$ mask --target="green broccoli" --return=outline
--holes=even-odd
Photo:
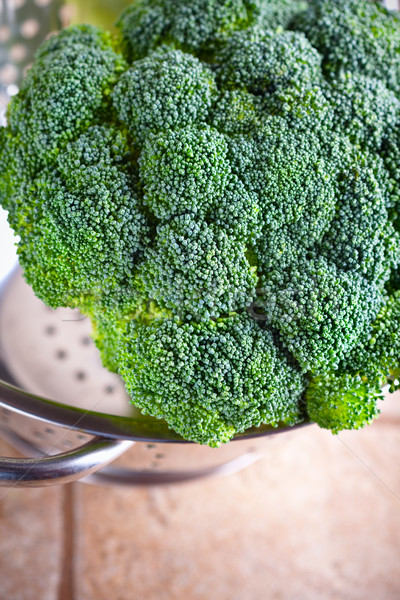
[[[379,413],[376,401],[383,399],[382,386],[389,382],[392,391],[399,388],[400,370],[400,291],[396,291],[387,301],[372,324],[372,330],[367,341],[356,345],[343,360],[336,371],[331,371],[311,379],[306,390],[305,398],[309,417],[321,426],[330,429],[335,433],[343,429],[357,429],[371,422]]]
[[[203,222],[198,223],[190,214],[172,219],[158,228],[156,240],[153,247],[148,248],[138,269],[138,286],[144,297],[153,298],[160,307],[166,308],[187,319],[201,320],[221,317],[230,313],[245,310],[254,298],[254,290],[257,279],[245,255],[245,245],[240,243],[222,229]]]
[[[258,311],[271,326],[279,331],[285,344],[304,370],[317,374],[331,369],[337,369],[340,361],[360,340],[368,338],[370,324],[376,317],[382,304],[382,295],[376,284],[372,284],[354,271],[341,271],[323,258],[309,259],[300,255],[295,263],[286,268],[276,267],[263,277],[263,286],[258,304]]]
[[[361,0],[311,0],[308,9],[294,16],[291,25],[292,30],[304,32],[313,46],[321,53],[324,73],[333,79],[345,71],[378,79],[398,95],[400,91],[400,15],[396,12],[388,10],[379,2]]]
[[[189,2],[185,0],[140,0],[123,12],[117,23],[121,31],[126,54],[131,61],[142,58],[166,41],[176,47],[191,53],[206,53],[218,46],[222,41],[229,38],[234,31],[246,29],[255,24],[270,29],[285,27],[295,15],[306,8],[306,2],[297,0],[193,0]]]
[[[353,144],[363,149],[368,149],[372,152],[379,152],[383,141],[396,125],[400,111],[400,102],[394,93],[390,91],[382,81],[378,79],[366,77],[358,73],[353,73],[349,71],[336,79],[327,83],[324,88],[325,93],[333,109],[333,128],[348,135]]]
[[[230,36],[215,55],[217,77],[220,85],[229,89],[243,89],[255,94],[272,93],[276,91],[281,91],[287,88],[300,86],[304,89],[319,81],[321,77],[321,57],[302,33],[285,31],[272,31],[255,28],[235,32]]]
[[[370,336],[366,343],[356,345],[339,366],[340,371],[354,374],[362,374],[364,381],[368,381],[373,385],[379,387],[388,382],[395,388],[400,383],[396,380],[400,377],[400,337],[399,333],[400,323],[400,290],[397,290],[389,297],[372,324]]]
[[[332,430],[333,433],[337,433],[344,429],[358,429],[372,422],[378,415],[377,400],[382,400],[382,393],[380,388],[365,384],[359,375],[344,374],[340,375],[333,372],[325,376],[318,376],[309,382],[305,395],[308,413],[311,419],[321,427]]]
[[[219,196],[223,196],[231,175],[231,167],[228,158],[228,147],[224,136],[216,130],[208,126],[201,127],[194,125],[161,132],[147,139],[139,158],[140,174],[144,189],[143,200],[157,219],[163,221],[177,215],[188,213],[204,216],[217,205]]]
[[[119,360],[121,374],[127,385],[127,389],[133,400],[144,412],[166,419],[176,431],[186,438],[213,446],[229,440],[233,434],[265,422],[276,428],[280,424],[294,424],[301,421],[301,408],[298,399],[304,388],[305,377],[291,359],[277,349],[271,331],[263,331],[252,318],[244,314],[203,323],[185,322],[172,319],[156,320],[144,325],[137,321],[131,321],[121,342]]]
[[[113,91],[112,96],[120,121],[125,124],[133,138],[138,140],[138,144],[142,145],[151,133],[187,126],[192,123],[205,123],[217,90],[212,71],[197,58],[178,50],[172,50],[167,47],[162,47],[148,56],[135,62],[120,78]]]
[[[26,229],[18,249],[20,261],[28,281],[34,286],[36,294],[50,306],[85,306],[89,297],[95,298],[100,292],[106,298],[122,296],[124,304],[130,296],[137,302],[137,292],[132,284],[134,276],[131,270],[135,260],[143,251],[148,227],[140,205],[137,176],[131,153],[124,137],[119,130],[111,126],[92,126],[68,143],[64,149],[60,150],[52,170],[46,168],[36,178],[28,193],[29,201],[18,211],[19,223]]]
[[[400,241],[398,232],[394,228],[388,213],[387,177],[381,182],[381,178],[384,174],[380,157],[368,157],[363,165],[360,161],[350,161],[347,169],[342,172],[341,179],[338,185],[339,198],[336,204],[337,210],[328,228],[318,246],[318,253],[325,257],[343,271],[360,272],[367,280],[385,283],[390,275],[391,269],[397,265],[400,248]],[[351,229],[351,237],[347,234]]]
[[[211,111],[209,120],[211,125],[219,131],[227,135],[244,134],[248,134],[258,128],[263,120],[263,108],[261,99],[244,90],[223,90],[215,100]]]
[[[105,367],[120,374],[135,405],[148,414],[163,419],[186,439],[215,447],[247,429],[264,424],[276,427],[312,420],[335,432],[368,424],[378,414],[377,401],[386,382],[396,388],[400,375],[400,16],[369,0],[138,0],[119,17],[115,36],[93,26],[73,26],[48,39],[40,48],[18,95],[10,102],[7,127],[0,129],[0,201],[20,239],[18,252],[25,276],[37,295],[50,306],[77,307],[92,320],[94,337]]]
[[[19,144],[25,146],[27,166],[33,177],[43,166],[51,165],[60,147],[66,141],[75,139],[76,135],[86,130],[88,126],[102,123],[110,117],[110,104],[109,95],[120,74],[125,71],[127,66],[122,56],[114,51],[111,36],[97,27],[86,26],[70,28],[45,42],[37,53],[35,62],[29,70],[19,93],[11,104],[8,117],[10,132],[14,135],[20,135]]]

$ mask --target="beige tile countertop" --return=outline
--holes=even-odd
[[[80,484],[44,489],[0,489],[0,600],[208,600],[212,597],[222,600],[399,600],[400,595],[400,396],[396,394],[387,401],[381,418],[369,428],[334,436],[313,426],[266,440],[265,458],[236,475],[175,486],[138,488],[102,488]],[[0,451],[11,455],[10,449],[3,444]]]

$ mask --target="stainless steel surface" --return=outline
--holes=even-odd
[[[136,464],[136,469],[121,465],[108,467],[104,465],[117,457],[115,447],[110,447],[111,459],[106,455],[103,463],[99,463],[90,474],[80,469],[82,462],[80,455],[75,465],[75,456],[68,456],[68,481],[63,474],[66,452],[54,456],[50,453],[58,446],[70,447],[76,445],[71,440],[71,432],[67,429],[61,435],[52,427],[51,434],[60,436],[48,450],[54,460],[53,471],[58,475],[48,480],[48,464],[41,459],[34,459],[35,473],[28,478],[16,476],[20,470],[24,471],[26,459],[10,462],[11,459],[5,459],[7,470],[2,469],[2,459],[0,459],[0,486],[32,487],[32,478],[35,486],[56,484],[65,483],[79,479],[85,483],[100,485],[138,486],[150,484],[160,484],[181,483],[205,477],[224,476],[235,473],[257,461],[262,455],[254,446],[242,450],[242,454],[234,459],[222,464],[212,464],[212,461],[203,459],[200,465],[198,455],[196,468],[188,469],[187,459],[182,460],[181,447],[179,457],[171,453],[172,445],[165,454],[157,444],[135,444],[133,457],[129,452],[129,448],[123,447],[121,453],[127,451],[122,460],[126,465]],[[29,441],[9,428],[5,429],[0,427],[0,435],[12,446],[29,456],[39,457],[45,454],[38,448],[43,446],[44,434],[36,429],[35,434],[40,440]],[[90,437],[83,434],[75,434],[76,438],[82,440]],[[90,452],[92,440],[84,445]],[[12,481],[7,478],[10,474],[15,476]],[[135,442],[126,442],[132,447]],[[101,441],[108,442],[102,438],[96,438]],[[179,470],[183,461],[184,467]]]
[[[90,441],[77,448],[56,455],[33,458],[0,458],[0,486],[7,487],[41,487],[71,482],[93,473],[105,465],[114,460],[131,446],[134,442],[111,440],[95,437]],[[12,442],[12,438],[5,433],[5,437]]]

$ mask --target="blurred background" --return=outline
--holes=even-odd
[[[224,478],[203,480],[188,484],[134,488],[104,488],[79,484],[43,489],[0,489],[0,600],[182,600],[208,600],[212,596],[222,600],[400,600],[400,396],[396,393],[383,402],[381,419],[361,432],[347,432],[336,436],[312,426],[264,440],[260,460],[240,473]],[[0,121],[4,124],[6,100],[18,91],[18,85],[36,47],[49,32],[71,23],[86,22],[110,26],[127,2],[122,0],[70,0],[0,0]],[[7,224],[5,212],[0,210],[0,282],[16,262],[15,240]],[[0,440],[0,454],[15,457],[16,452]],[[388,0],[388,8],[396,8],[397,1]],[[135,447],[123,461],[134,456]]]

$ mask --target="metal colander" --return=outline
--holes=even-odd
[[[163,421],[144,416],[130,404],[120,379],[103,368],[90,336],[90,323],[77,312],[67,309],[52,310],[40,302],[23,280],[20,270],[16,270],[2,284],[0,296],[0,433],[12,445],[33,458],[20,459],[0,458],[0,485],[37,486],[68,482],[84,477],[88,482],[130,485],[179,482],[210,475],[226,474],[239,470],[257,460],[266,450],[266,436],[272,433],[285,431],[289,428],[273,429],[266,426],[247,432],[221,448],[213,449],[182,441]],[[60,0],[0,0],[0,124],[5,124],[5,110],[9,97],[17,93],[21,79],[32,58],[32,54],[47,35],[74,17],[79,22],[79,2],[73,2],[76,12]],[[117,466],[104,466],[126,452]],[[102,0],[102,8],[110,9],[110,0]],[[386,3],[389,8],[397,8],[397,0]],[[86,17],[91,2],[85,3]]]

